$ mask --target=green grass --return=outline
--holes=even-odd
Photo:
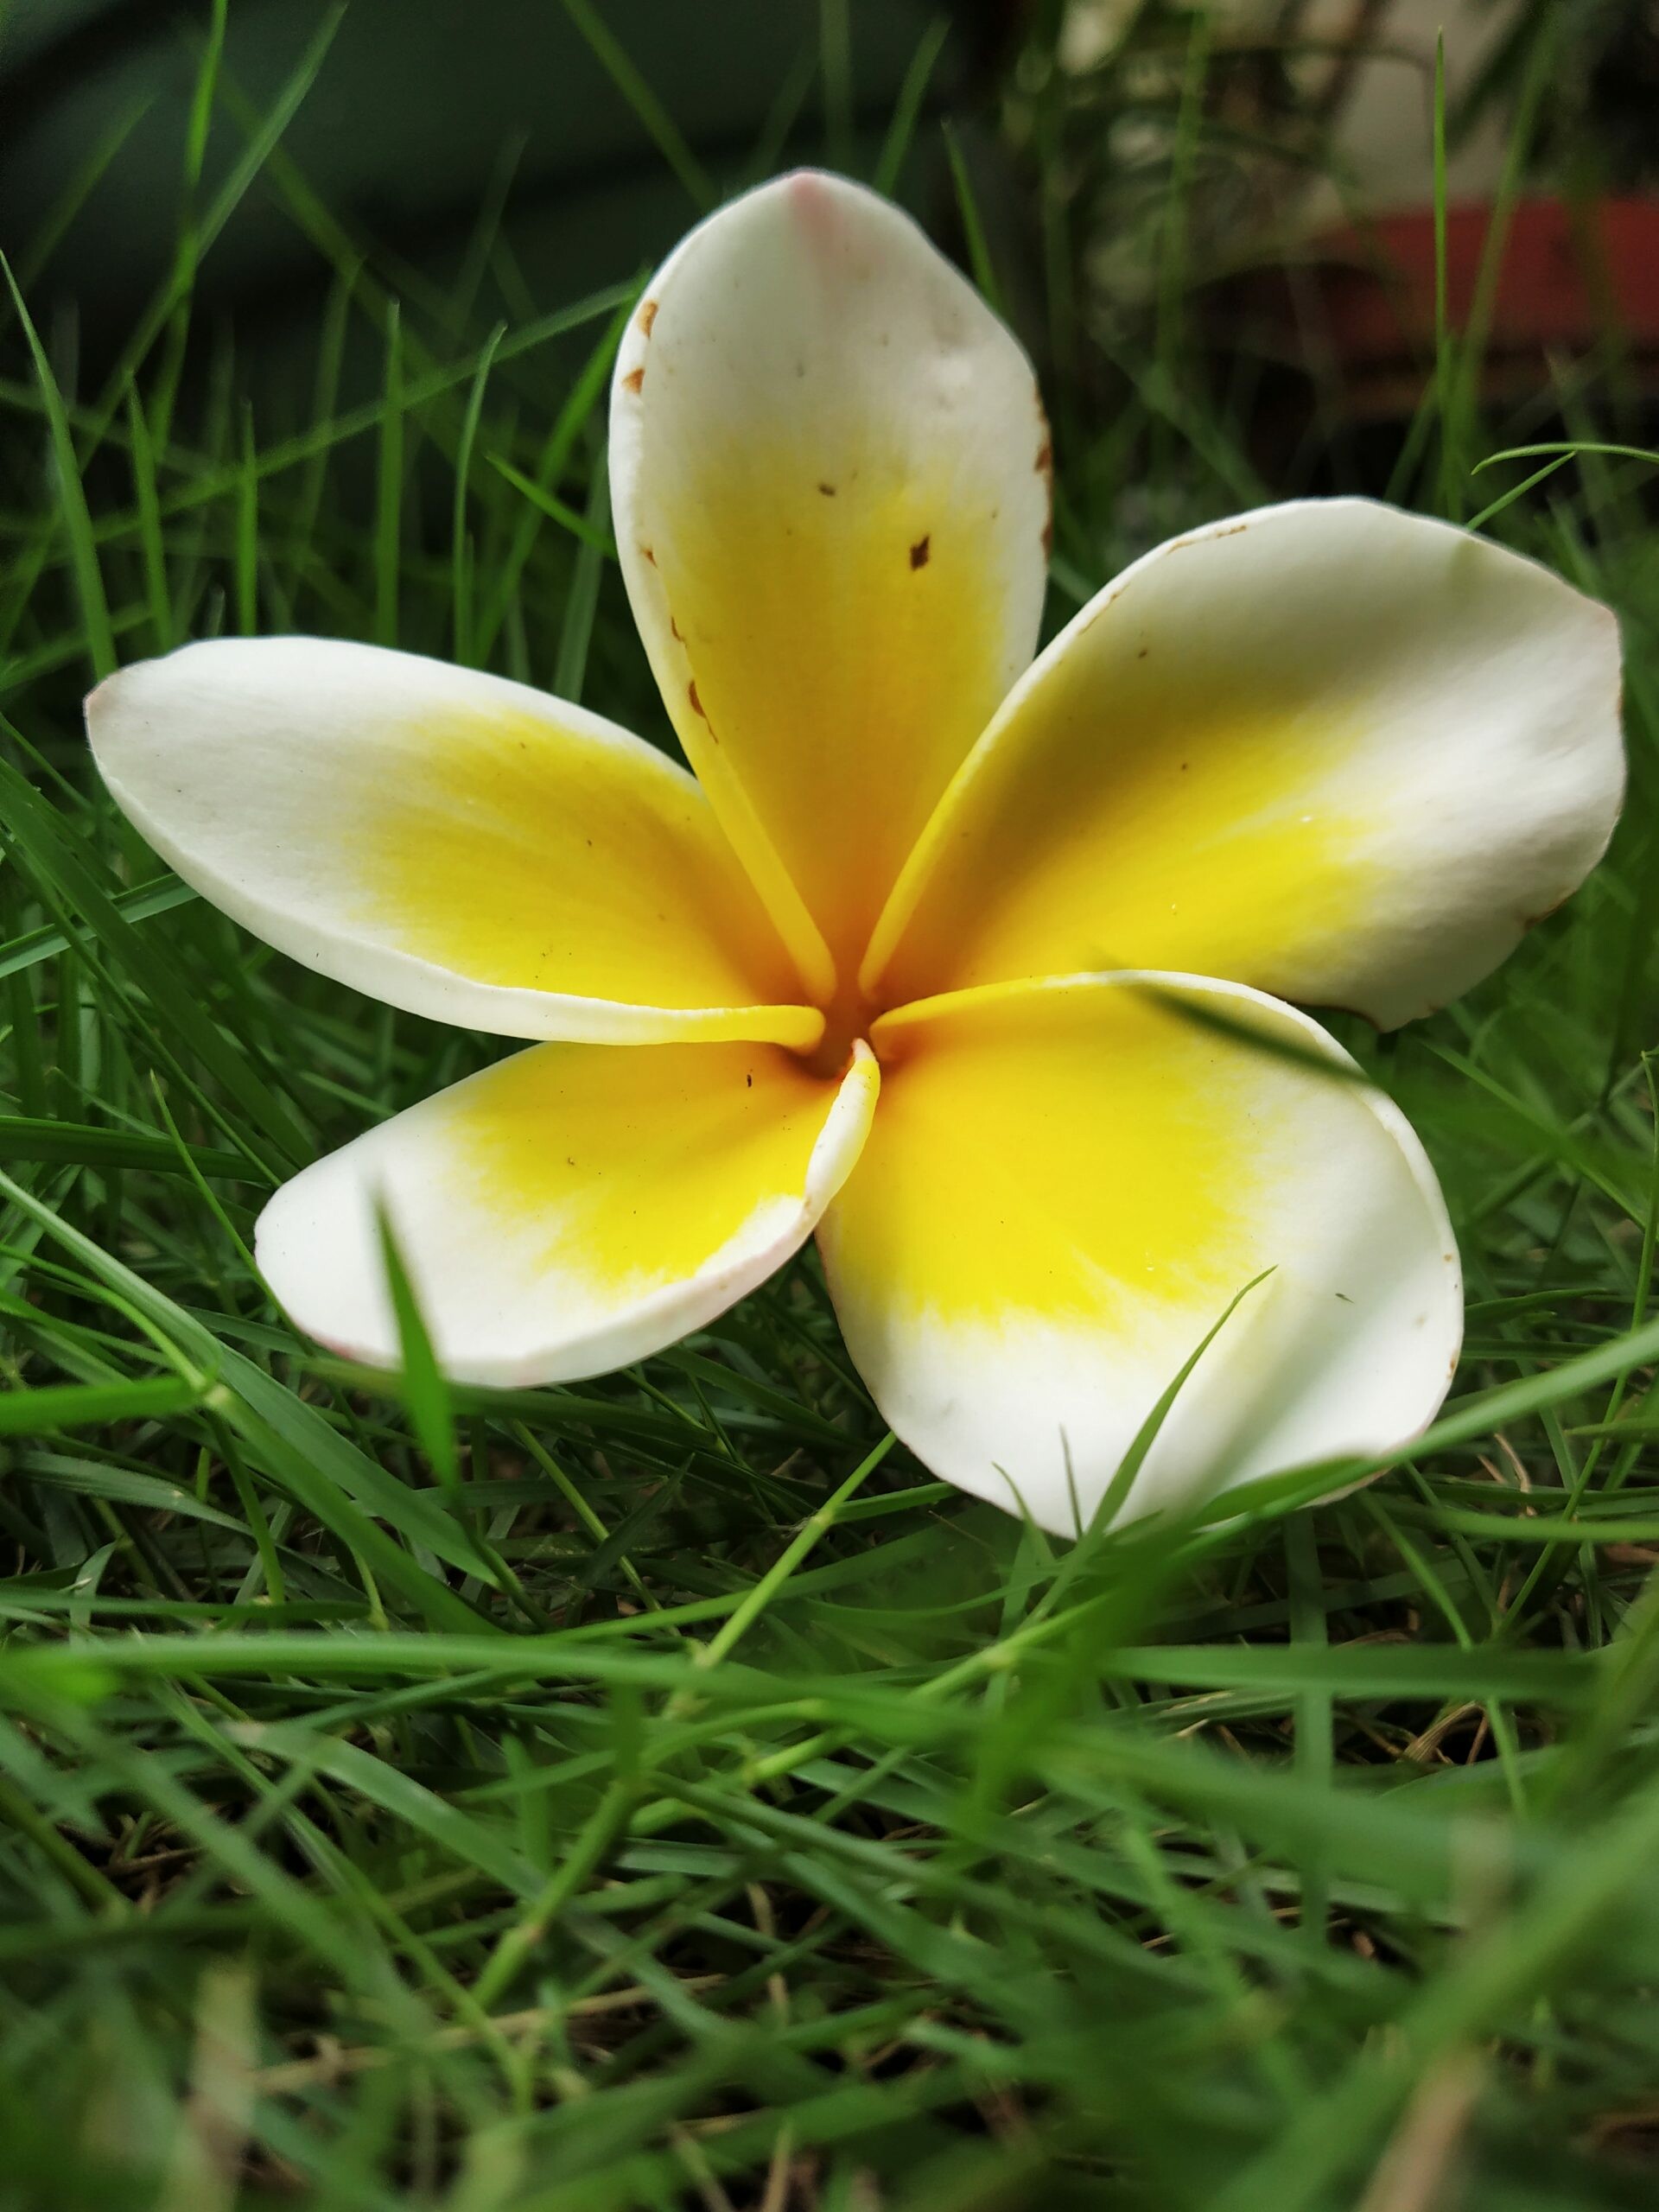
[[[280,153],[280,116],[246,118],[248,161],[185,225],[172,278],[106,389],[76,389],[64,331],[0,330],[0,2206],[74,2212],[442,2207],[448,2212],[1134,2207],[1166,2212],[1432,2212],[1459,2176],[1480,2212],[1649,2205],[1659,2104],[1659,1416],[1650,1300],[1659,1193],[1651,1071],[1659,556],[1644,461],[1588,377],[1510,423],[1482,415],[1475,365],[1445,336],[1401,491],[1548,559],[1624,612],[1633,798],[1612,858],[1480,993],[1390,1044],[1352,1040],[1423,1135],[1445,1182],[1468,1268],[1469,1341],[1453,1400],[1413,1462],[1314,1512],[1269,1497],[1248,1527],[1053,1545],[938,1484],[895,1447],[848,1363],[810,1255],[680,1350],[602,1382],[506,1395],[445,1390],[412,1343],[403,1384],[353,1372],[295,1337],[251,1271],[251,1223],[274,1184],[315,1154],[477,1065],[486,1044],[368,1004],[269,953],[171,882],[95,788],[78,732],[78,696],[105,666],[232,627],[384,638],[546,683],[667,741],[607,540],[602,392],[634,271],[587,301],[525,303],[492,234],[477,241],[469,300],[437,296],[328,219]],[[1019,140],[1048,292],[1033,326],[1061,437],[1054,621],[1148,540],[1252,497],[1255,466],[1165,285],[1143,343],[1093,326],[1064,189],[1066,118],[1039,104]],[[309,390],[253,414],[232,341],[188,321],[195,260],[257,180],[336,264]],[[976,204],[971,138],[916,125],[938,42],[920,54],[880,162],[888,181],[925,156],[963,197],[976,262],[1021,296]],[[848,11],[831,7],[805,108],[849,142]],[[1176,162],[1202,169],[1197,45],[1176,60]],[[648,86],[643,126],[692,192],[704,174]],[[374,395],[348,398],[340,364],[362,346],[384,365]],[[297,56],[290,104],[324,62]]]

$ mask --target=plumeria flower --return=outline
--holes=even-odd
[[[1393,1027],[1471,986],[1578,885],[1605,847],[1622,795],[1617,629],[1610,614],[1537,565],[1454,528],[1349,498],[1273,506],[1175,538],[1103,589],[1033,663],[1048,550],[1050,446],[1031,365],[1008,332],[904,214],[845,181],[802,173],[739,199],[692,231],[651,283],[620,351],[612,402],[611,464],[620,561],[648,657],[693,773],[587,709],[490,675],[359,645],[291,638],[198,644],[117,675],[89,702],[98,766],[130,821],[189,883],[287,955],[412,1013],[537,1043],[364,1135],[280,1189],[258,1222],[258,1264],[298,1325],[359,1361],[398,1360],[378,1223],[385,1208],[444,1369],[474,1384],[543,1385],[615,1370],[706,1325],[817,1235],[847,1346],[887,1421],[938,1476],[1064,1534],[1095,1508],[1170,1384],[1236,1302],[1171,1402],[1122,1510],[1179,1507],[1264,1472],[1396,1450],[1433,1417],[1458,1358],[1462,1305],[1456,1246],[1433,1173],[1408,1125],[1298,1004],[1349,1007]]]

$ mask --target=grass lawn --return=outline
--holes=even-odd
[[[1340,1030],[1421,1134],[1445,1185],[1468,1275],[1468,1341],[1452,1400],[1414,1459],[1337,1503],[1299,1510],[1294,1483],[1246,1523],[1055,1542],[948,1489],[889,1440],[844,1354],[812,1254],[679,1349],[600,1382],[501,1395],[357,1372],[295,1335],[252,1272],[251,1222],[275,1185],[325,1149],[482,1064],[498,1046],[374,1005],[270,952],[182,888],[119,818],[88,769],[78,701],[97,676],[195,636],[298,630],[397,644],[521,676],[669,742],[609,545],[603,394],[637,274],[575,302],[527,299],[487,226],[448,292],[346,234],[270,132],[232,181],[286,208],[334,270],[296,388],[272,399],[223,332],[192,323],[193,270],[228,207],[197,204],[166,289],[105,378],[79,376],[72,328],[0,303],[0,2173],[5,2210],[632,2212],[632,2207],[944,2212],[1125,2205],[1154,2212],[1523,2212],[1652,2204],[1659,2134],[1659,1430],[1650,1299],[1659,1202],[1653,1083],[1659,555],[1649,460],[1623,453],[1615,376],[1577,373],[1553,405],[1580,450],[1477,469],[1518,434],[1480,407],[1478,359],[1449,336],[1392,492],[1545,559],[1624,616],[1632,797],[1611,857],[1481,990],[1392,1039]],[[1241,416],[1188,340],[1176,281],[1138,338],[1098,329],[1057,216],[1032,344],[1045,360],[1060,473],[1050,628],[1150,542],[1303,485],[1260,478]],[[957,233],[982,283],[1022,295],[970,199]],[[1038,130],[1010,157],[1035,191],[1064,178]],[[884,173],[934,155],[902,104]]]

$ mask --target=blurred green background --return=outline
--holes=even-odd
[[[283,134],[282,147],[334,219],[366,234],[434,283],[454,276],[484,211],[500,209],[498,241],[535,297],[565,300],[656,254],[683,228],[689,198],[783,159],[874,154],[933,10],[919,0],[854,0],[844,10],[844,79],[826,116],[817,0],[727,0],[711,7],[657,0],[569,11],[536,0],[352,0],[328,36],[327,58]],[[0,218],[10,238],[24,241],[62,223],[64,192],[94,162],[101,172],[54,255],[56,286],[75,301],[89,343],[104,346],[127,328],[167,270],[180,167],[207,21],[164,4],[26,0],[5,18]],[[322,274],[315,245],[267,192],[242,203],[200,272],[198,304],[277,343],[311,312]],[[280,102],[309,40],[334,19],[311,0],[241,0],[228,11],[219,79],[226,117],[264,118]],[[925,94],[931,111],[958,94],[1010,34],[1015,12],[995,1],[956,10]],[[233,123],[212,133],[200,176],[206,195],[223,187],[240,152]]]

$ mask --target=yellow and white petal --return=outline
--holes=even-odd
[[[1194,1504],[1243,1480],[1344,1455],[1389,1452],[1422,1430],[1444,1398],[1459,1351],[1462,1306],[1456,1249],[1433,1173],[1408,1125],[1310,1019],[1252,990],[1187,977],[1122,975],[988,988],[909,1007],[877,1022],[874,1041],[884,1062],[881,1109],[857,1171],[819,1230],[829,1282],[849,1351],[887,1422],[938,1476],[1063,1534],[1090,1516],[1159,1401],[1240,1293],[1246,1293],[1178,1393],[1119,1512],[1122,1518]]]
[[[601,1373],[645,1357],[709,1321],[765,1279],[803,1244],[860,1154],[880,1085],[875,1059],[861,1046],[842,1077],[814,1077],[796,1056],[766,1045],[695,1044],[627,1051],[581,1045],[543,1045],[517,1055],[406,1111],[302,1172],[274,1196],[257,1223],[256,1258],[277,1300],[307,1333],[358,1360],[395,1364],[400,1348],[384,1270],[379,1218],[388,1220],[441,1364],[456,1381],[522,1388]]]
[[[200,643],[121,671],[91,695],[86,715],[94,756],[112,795],[146,838],[188,882],[282,951],[357,988],[422,1015],[506,1035],[634,1042],[683,1037],[770,1039],[810,1048],[823,1031],[777,935],[693,779],[648,745],[583,709],[499,677],[369,645],[298,638]]]
[[[1034,649],[1046,569],[1049,444],[1033,370],[1014,339],[907,217],[866,189],[823,174],[797,173],[738,199],[692,232],[652,281],[620,353],[611,405],[611,468],[617,538],[629,593],[664,700],[691,762],[818,990],[829,991],[826,946],[849,980],[887,891],[932,805]]]
[[[1541,567],[1465,531],[1366,501],[1339,499],[1269,508],[1173,541],[1135,564],[1078,615],[1014,692],[925,833],[871,945],[865,981],[886,1002],[1007,979],[1123,965],[1185,969],[1241,981],[1303,1003],[1348,1007],[1389,1027],[1441,1006],[1505,957],[1526,927],[1574,890],[1606,846],[1622,797],[1618,646],[1613,616]]]

